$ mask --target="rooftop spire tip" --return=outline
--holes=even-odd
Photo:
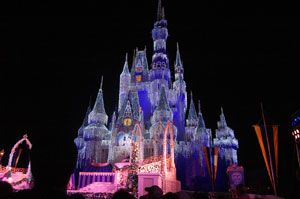
[[[103,76],[101,76],[101,79],[100,88],[102,91],[103,81]]]

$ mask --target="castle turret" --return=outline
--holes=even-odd
[[[195,135],[198,123],[198,119],[194,104],[193,100],[193,96],[191,91],[190,97],[191,95],[190,109],[189,107],[188,119],[186,121],[185,133],[185,137],[184,140],[186,141],[190,141],[194,139],[194,135]]]
[[[151,123],[162,121],[167,122],[168,120],[172,121],[173,119],[173,114],[169,106],[164,86],[162,86],[161,89],[160,96],[156,110],[154,111],[153,118],[153,122]]]
[[[84,167],[84,156],[85,148],[86,144],[83,137],[84,133],[84,129],[88,124],[88,116],[91,111],[91,109],[90,105],[89,105],[86,112],[83,122],[81,126],[78,131],[78,138],[77,136],[74,140],[74,142],[78,150],[78,155],[76,166],[77,169],[80,169]]]
[[[175,65],[175,80],[173,84],[173,88],[175,96],[177,96],[176,103],[175,102],[176,109],[174,112],[174,124],[177,126],[178,130],[178,140],[182,140],[182,141],[186,138],[185,131],[184,123],[185,119],[185,115],[187,106],[187,101],[186,84],[184,80],[183,65],[180,56],[178,42],[177,44],[177,49]]]
[[[153,45],[153,49],[154,49],[152,57],[152,64],[150,72],[151,88],[151,103],[154,110],[157,105],[159,99],[160,93],[160,89],[163,85],[165,87],[167,95],[169,94],[169,88],[171,83],[171,79],[169,65],[169,59],[166,53],[166,43],[168,35],[167,22],[165,19],[164,10],[161,5],[161,1],[159,0],[158,4],[157,15],[157,21],[154,23],[154,27],[152,31]]]
[[[122,105],[128,91],[130,86],[131,76],[129,72],[128,65],[128,55],[126,52],[126,56],[124,65],[123,70],[120,76],[120,83],[119,94],[119,98],[118,111],[120,111]]]
[[[214,145],[220,148],[219,149],[220,158],[225,159],[225,161],[226,167],[236,163],[237,166],[237,157],[238,141],[235,137],[234,132],[232,129],[227,126],[227,124],[223,110],[223,108],[221,108],[220,122],[219,120],[217,123],[218,129],[216,129],[216,137],[214,140]]]
[[[207,129],[203,117],[200,104],[200,99],[198,102],[198,110],[199,108],[198,117],[198,123],[197,130],[195,136],[195,141],[193,145],[194,156],[198,158],[195,158],[198,160],[195,167],[197,168],[197,173],[196,175],[199,181],[193,185],[199,188],[198,189],[198,190],[203,191],[207,191],[211,190],[209,173],[208,168],[208,167],[205,156],[206,156],[203,147],[205,147],[209,154],[210,152],[207,147],[212,147],[212,134],[211,129]]]
[[[201,109],[200,100],[198,102],[199,113],[198,116],[199,114],[198,128],[201,129],[206,129],[205,121],[204,120]]]
[[[197,128],[196,137],[195,135],[197,141],[201,146],[205,146],[207,147],[211,146],[212,143],[211,142],[212,137],[211,130],[206,128],[205,122],[203,117],[201,109],[200,100],[198,102],[199,113],[198,114],[198,124]]]
[[[100,88],[93,109],[90,113],[88,117],[88,125],[84,130],[84,139],[86,143],[86,165],[88,165],[93,162],[106,162],[107,160],[107,155],[109,154],[103,154],[104,150],[103,151],[102,140],[104,140],[106,136],[109,132],[105,125],[107,124],[108,117],[105,111],[104,104],[102,89],[102,85],[103,79],[102,77]],[[108,153],[108,149],[107,152],[105,153]]]
[[[154,149],[154,155],[161,155],[163,151],[163,140],[164,130],[166,127],[168,122],[173,122],[173,113],[169,106],[164,86],[162,86],[160,91],[160,95],[159,99],[158,104],[153,114],[152,121],[151,119],[150,137],[155,140]],[[172,125],[173,127],[173,139],[176,140],[177,138],[177,129],[176,127]]]
[[[188,126],[190,126],[197,127],[198,121],[198,119],[194,104],[193,100],[193,96],[191,91],[191,98],[190,107],[188,115],[188,118],[186,122]]]
[[[177,42],[177,47],[176,58],[174,66],[175,76],[175,81],[178,80],[183,80],[184,75],[184,71],[183,64],[181,60],[179,49],[179,45]]]
[[[148,82],[149,80],[149,74],[148,63],[146,53],[146,47],[144,50],[140,51],[137,48],[133,61],[133,63],[131,71],[131,82],[134,83],[138,84],[144,82]]]
[[[103,78],[102,77],[100,87],[93,109],[89,115],[88,120],[89,120],[89,124],[97,124],[102,125],[107,124],[108,118],[108,117],[105,111],[104,104],[103,96],[102,87]]]

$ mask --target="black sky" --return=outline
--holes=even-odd
[[[117,104],[119,78],[124,62],[125,53],[129,52],[130,64],[133,51],[136,47],[143,49],[146,45],[148,54],[148,62],[151,63],[152,44],[151,33],[156,17],[157,1],[144,0],[116,1],[111,2],[95,1],[84,1],[77,3],[70,1],[61,2],[57,1],[34,2],[18,1],[12,6],[11,16],[0,16],[0,60],[1,70],[0,74],[1,96],[0,102],[1,126],[0,148],[10,149],[14,143],[26,133],[37,141],[44,140],[53,134],[58,139],[63,137],[72,141],[76,136],[90,99],[94,102],[99,87],[101,75],[105,76],[103,90],[106,111],[110,117]],[[228,125],[234,130],[240,145],[238,153],[240,164],[249,170],[264,170],[264,164],[252,125],[258,123],[261,119],[260,102],[263,102],[269,124],[279,124],[279,154],[282,179],[286,180],[295,174],[287,168],[294,168],[295,161],[294,146],[290,131],[290,116],[300,108],[300,97],[298,93],[299,43],[299,13],[296,6],[286,2],[226,1],[198,1],[192,2],[163,0],[169,32],[167,47],[170,63],[174,62],[176,47],[178,41],[185,70],[185,78],[188,92],[193,91],[194,100],[201,100],[202,110],[207,127],[214,130],[219,119],[221,105],[224,109]]]

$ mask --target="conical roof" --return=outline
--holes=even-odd
[[[158,21],[165,18],[164,9],[161,4],[161,0],[158,1],[157,16],[157,21]]]
[[[83,129],[88,125],[88,117],[91,111],[91,106],[89,103],[89,105],[86,112],[83,122],[81,126],[78,131],[78,137],[82,137],[84,132],[83,133]]]
[[[166,95],[165,88],[163,85],[161,88],[161,92],[160,97],[156,111],[157,110],[166,110],[171,111],[171,110],[168,103]]]
[[[104,103],[102,89],[100,88],[98,93],[96,101],[94,105],[94,107],[92,111],[92,112],[101,113],[106,115],[105,109],[104,107]]]
[[[217,123],[218,127],[219,128],[223,128],[227,127],[227,124],[223,110],[223,109],[221,106],[221,110],[220,121]]]
[[[195,120],[197,121],[198,119],[194,104],[192,95],[192,91],[191,93],[191,98],[190,107],[188,115],[188,120],[190,121]]]
[[[198,118],[199,118],[198,123],[198,129],[205,128],[206,128],[205,122],[202,114],[200,104],[200,99],[198,102],[199,113]]]
[[[88,125],[88,116],[91,111],[91,104],[89,104],[89,105],[86,112],[85,117],[82,124],[82,127],[84,127]]]
[[[182,63],[179,50],[179,45],[177,42],[177,50],[176,55],[175,66],[178,66],[176,67],[181,66],[182,66]]]
[[[135,69],[136,71],[135,63],[135,59],[136,53],[135,55],[136,51],[134,50],[133,54],[133,58],[131,70],[131,82],[135,82]]]
[[[89,115],[89,124],[96,123],[94,124],[99,123],[106,124],[107,122],[108,117],[105,111],[104,104],[103,96],[102,87],[103,78],[102,77],[100,87],[93,109]]]
[[[125,62],[123,68],[122,74],[121,75],[125,74],[129,74],[128,61],[128,55],[126,52]]]

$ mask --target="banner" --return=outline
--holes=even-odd
[[[257,125],[252,126],[254,127],[258,140],[262,153],[269,177],[272,185],[275,187],[275,178],[277,183],[278,179],[278,125],[267,126],[267,133],[264,128],[265,127]],[[276,176],[277,177],[274,177],[274,172]],[[275,165],[275,168],[272,166]]]
[[[275,158],[276,174],[276,181],[278,184],[278,125],[272,125],[273,133],[274,150]]]
[[[203,147],[203,149],[205,157],[207,167],[209,176],[210,178],[212,189],[213,191],[214,189],[216,178],[218,162],[218,147]]]
[[[218,147],[214,147],[214,182],[216,182],[217,169],[218,157]]]
[[[235,165],[234,165],[227,167],[227,173],[229,177],[230,188],[231,190],[235,190],[236,186],[240,184],[244,184],[244,169],[243,167],[239,167]]]
[[[207,149],[209,147],[203,147],[203,149],[205,157],[207,167],[208,171],[208,172],[210,179],[212,179],[211,176],[210,162],[209,159]]]

